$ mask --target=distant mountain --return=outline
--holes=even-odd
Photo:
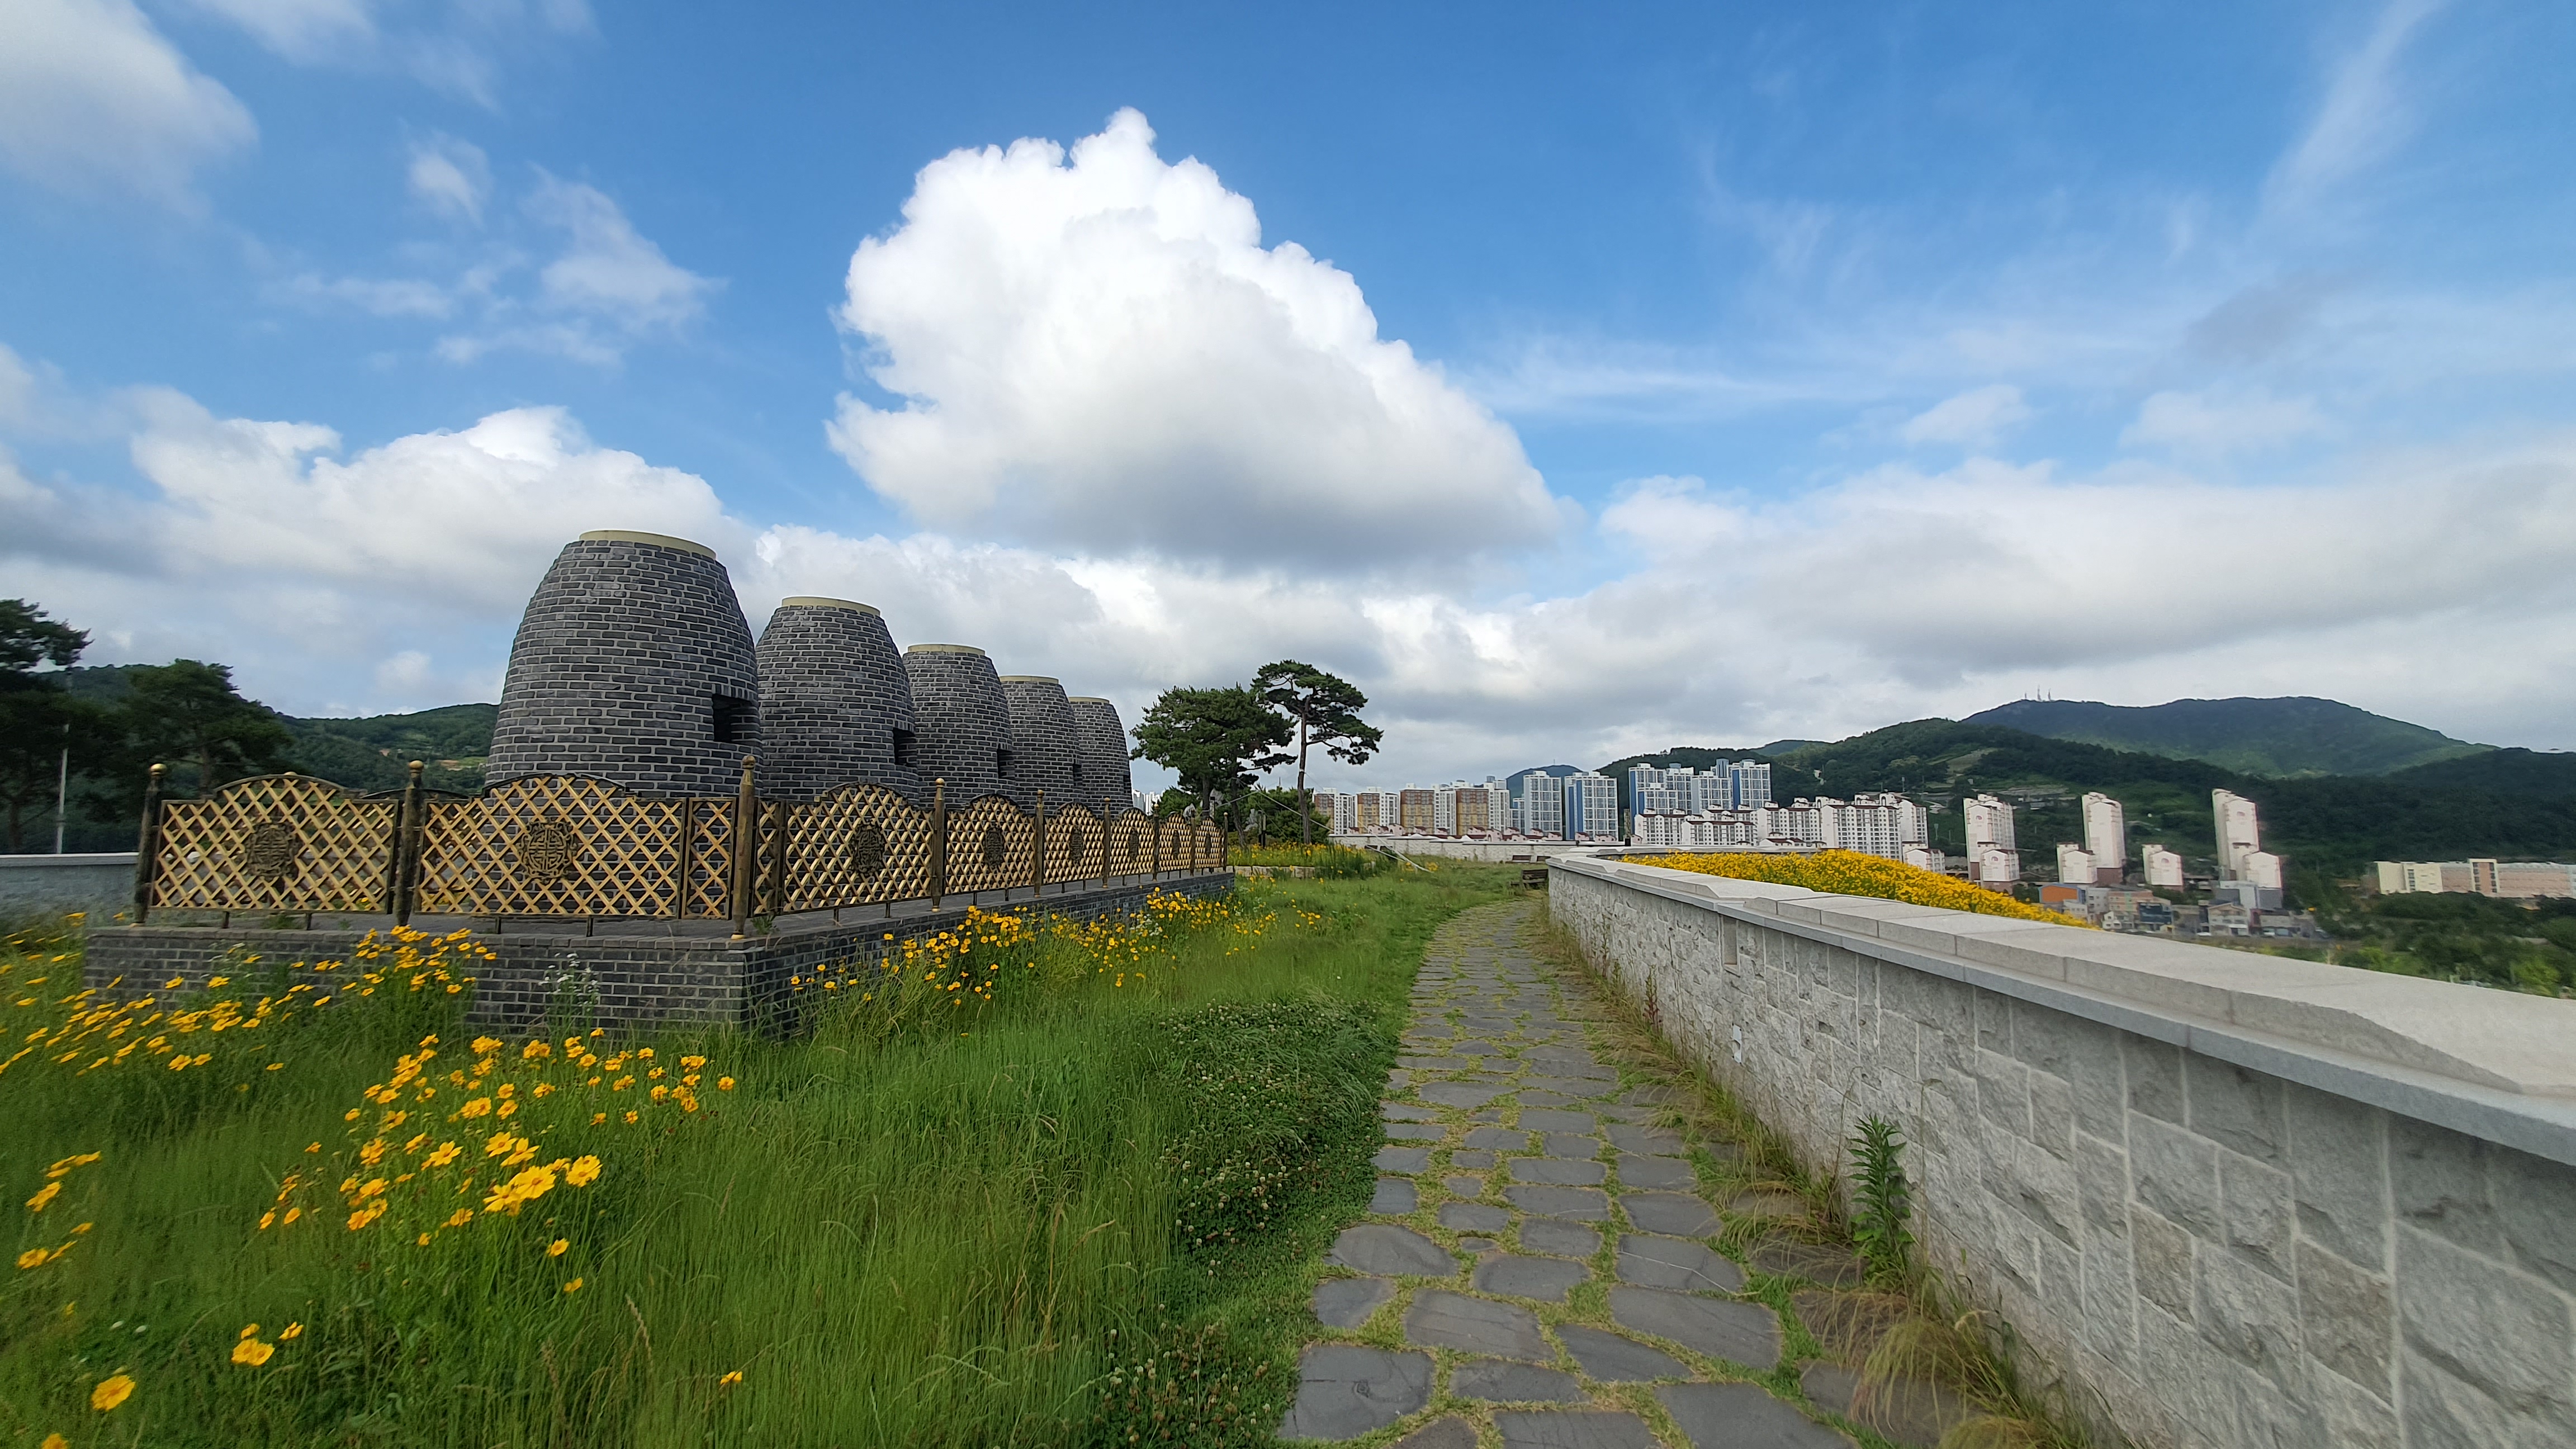
[[[296,740],[288,755],[294,770],[365,792],[398,788],[405,782],[409,760],[423,759],[425,784],[466,794],[481,790],[498,706],[474,702],[416,712],[357,718],[305,718],[277,715]],[[111,707],[121,702],[131,690],[130,666],[76,667],[64,672],[63,683],[73,693]]]
[[[1777,757],[1797,750],[1827,742],[1797,739],[1783,739],[1761,746],[1749,752],[1754,755],[1765,757]]]
[[[2456,740],[2429,728],[2378,715],[2336,701],[2307,697],[2180,700],[2152,707],[2125,707],[2085,701],[2021,700],[1970,716],[1962,724],[1999,726],[2051,738],[2173,758],[2203,760],[2246,775],[2285,779],[2333,775],[2375,775],[2481,754],[2492,747]]]
[[[2256,800],[2266,847],[2327,875],[2358,875],[2375,859],[2567,859],[2576,856],[2576,792],[2567,788],[2576,758],[2497,750],[2383,776],[2270,778],[2248,775],[2197,759],[2126,751],[1995,726],[1928,718],[1793,752],[1774,764],[1776,782],[1791,770],[1812,771],[1822,794],[1845,799],[1863,791],[1899,791],[1939,803],[1973,792],[1990,792],[2017,802],[2017,834],[2026,860],[2082,835],[2077,798],[2093,790],[2123,802],[2134,846],[2152,839],[2181,852],[2195,870],[2208,869],[2213,848],[2210,791],[2223,787]],[[1954,852],[1963,849],[1959,812],[1949,808],[1932,817],[1933,844]],[[2482,761],[2495,754],[2517,755],[2484,779],[2474,777]],[[2526,789],[2526,780],[2538,780],[2552,790]]]
[[[2438,789],[2471,790],[2545,800],[2576,801],[2576,753],[2540,752],[2519,748],[2504,748],[2394,771],[2386,777],[2390,782]]]

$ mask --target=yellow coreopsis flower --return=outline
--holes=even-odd
[[[112,1411],[130,1398],[136,1387],[135,1379],[121,1372],[100,1381],[93,1390],[89,1400],[93,1409],[102,1412]]]
[[[235,1364],[252,1367],[263,1366],[275,1353],[275,1346],[252,1337],[245,1337],[236,1343],[231,1354],[231,1361]]]
[[[569,1249],[569,1240],[560,1238],[553,1241],[546,1250],[547,1256],[552,1257],[560,1257]]]

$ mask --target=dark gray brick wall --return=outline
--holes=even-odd
[[[693,544],[644,536],[594,532],[566,546],[540,583],[526,610],[511,652],[486,775],[495,782],[531,775],[570,774],[599,777],[643,794],[724,795],[738,789],[741,758],[761,748],[755,652],[747,624],[722,563]],[[718,739],[719,700],[730,701],[731,740]]]
[[[1130,743],[1119,714],[1107,699],[1075,696],[1068,701],[1075,720],[1085,799],[1111,811],[1129,808],[1132,803]]]
[[[1018,780],[1004,780],[996,764],[1014,753],[1010,714],[997,673],[982,651],[958,645],[913,645],[902,656],[914,703],[916,726],[916,771],[926,791],[937,778],[946,780],[946,800],[956,808],[983,794],[1000,793],[1027,807]]]
[[[576,1003],[595,1025],[632,1028],[667,1022],[710,1022],[775,1032],[795,1030],[800,1023],[790,979],[831,963],[873,963],[908,940],[963,926],[970,900],[952,896],[941,910],[899,908],[891,917],[851,910],[840,925],[821,914],[785,919],[772,934],[734,941],[720,927],[658,923],[661,933],[617,931],[593,936],[546,927],[475,933],[475,942],[496,951],[497,960],[473,964],[475,1026],[522,1028],[543,1022],[558,1003]],[[192,990],[237,948],[276,962],[346,961],[363,929],[282,930],[148,925],[100,928],[89,935],[84,964],[85,985],[127,996],[158,990],[174,976]],[[1137,913],[1151,891],[1203,897],[1231,892],[1235,877],[1227,872],[1167,878],[1113,877],[1107,885],[1031,898],[1026,890],[988,894],[980,909],[1086,920]],[[443,932],[459,922],[428,923]]]
[[[877,783],[921,801],[920,780],[910,765],[915,717],[909,676],[880,614],[869,606],[818,598],[789,598],[776,609],[760,637],[756,658],[761,691],[762,783],[770,793],[793,800],[810,800],[844,783]]]
[[[1050,806],[1068,805],[1084,798],[1075,716],[1061,684],[1056,679],[1033,676],[1008,676],[1001,680],[1011,720],[1014,756],[1022,788],[1032,794],[1043,788]]]

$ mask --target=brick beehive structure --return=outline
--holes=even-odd
[[[1132,801],[1129,745],[1123,723],[1113,705],[1106,698],[1072,697],[1067,701],[1074,717],[1084,800],[1098,808],[1114,811],[1130,808]]]
[[[1083,787],[1076,718],[1059,680],[1038,676],[1003,676],[1001,682],[1011,718],[1014,756],[1022,788],[1032,795],[1043,788],[1050,808],[1088,799]]]
[[[753,640],[726,571],[710,549],[684,539],[605,529],[584,534],[563,549],[532,596],[511,652],[486,772],[492,782],[543,774],[585,775],[656,795],[728,795],[738,789],[742,757],[760,752],[759,690]]]
[[[831,598],[802,596],[786,598],[772,615],[757,644],[764,785],[771,793],[793,800],[810,800],[849,782],[880,784],[920,802],[920,781],[912,768],[915,716],[909,675],[879,611],[867,605]]]
[[[981,649],[955,644],[916,644],[907,649],[902,661],[910,684],[915,714],[915,770],[926,792],[934,779],[944,779],[946,800],[955,809],[983,794],[999,793],[1027,806],[1016,776],[1010,712],[996,671]]]

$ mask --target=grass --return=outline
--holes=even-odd
[[[1809,1351],[1857,1368],[1856,1422],[1867,1425],[1873,1401],[1892,1408],[1920,1402],[1921,1385],[1932,1384],[1961,1397],[1973,1410],[1943,1433],[1940,1449],[2089,1449],[2121,1441],[2101,1415],[2088,1413],[2064,1379],[2039,1382],[2024,1372],[2025,1353],[2009,1322],[1969,1305],[1970,1289],[1931,1267],[1908,1246],[1897,1263],[1880,1256],[1863,1291],[1793,1290],[1785,1281],[1755,1273],[1750,1291],[1793,1317],[1812,1340],[1792,1339],[1784,1366]],[[1734,1144],[1733,1154],[1698,1158],[1703,1190],[1721,1204],[1750,1193],[1775,1197],[1779,1210],[1757,1217],[1731,1216],[1719,1241],[1744,1261],[1763,1240],[1785,1238],[1861,1250],[1845,1204],[1841,1164],[1810,1165],[1720,1079],[1669,1049],[1655,1002],[1636,1003],[1605,989],[1603,1034],[1624,1055],[1662,1063],[1685,1083],[1690,1100],[1665,1119],[1703,1139]],[[1603,980],[1574,932],[1544,917],[1533,930],[1533,948],[1560,965]],[[1867,1162],[1854,1160],[1855,1177],[1866,1173]]]
[[[73,1444],[995,1444],[1264,1442],[1294,1385],[1294,1339],[1309,1260],[1368,1196],[1375,1108],[1423,941],[1457,909],[1509,893],[1509,870],[1253,886],[1229,909],[1177,908],[1144,929],[1045,934],[996,926],[919,949],[903,972],[808,979],[809,1032],[785,1041],[703,1029],[617,1039],[559,1021],[541,1058],[519,1036],[477,1052],[439,983],[407,988],[435,946],[333,976],[246,961],[230,1026],[177,1033],[175,1015],[112,1039],[101,1026],[71,1064],[39,1052],[0,1072],[0,1186],[51,1199],[20,1217],[19,1254],[69,1244],[0,1288],[0,1433],[22,1443],[60,1432]],[[62,1018],[77,947],[21,937],[0,964],[17,1037]],[[494,1184],[552,1167],[551,1187],[513,1212],[478,1208]],[[92,1049],[148,1031],[166,1044],[82,1077]],[[479,1155],[494,1127],[528,1142],[524,1163]],[[137,1387],[113,1409],[92,1408],[94,1391],[123,1374]],[[474,1100],[523,1105],[516,1115],[450,1119]],[[456,1162],[426,1166],[440,1139],[462,1144]],[[456,1202],[478,1206],[459,1227],[438,1214]],[[437,1051],[402,1083],[397,1059]],[[246,1026],[258,998],[289,1001]],[[257,1226],[293,1204],[298,1223]]]

